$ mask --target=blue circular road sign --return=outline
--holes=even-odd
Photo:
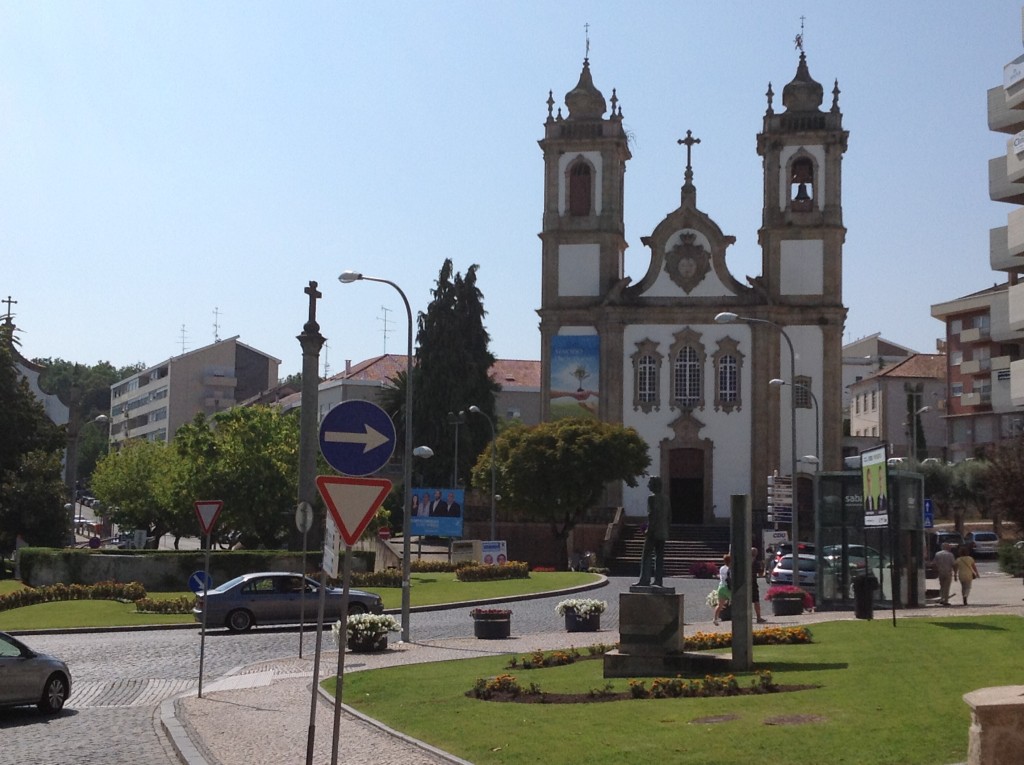
[[[212,578],[204,571],[195,571],[190,577],[188,583],[189,588],[194,594],[198,594],[212,587]]]
[[[396,443],[395,427],[391,419],[383,409],[370,402],[360,400],[344,401],[331,409],[321,422],[319,436],[320,449],[327,462],[341,473],[352,476],[366,476],[379,470],[391,459]]]

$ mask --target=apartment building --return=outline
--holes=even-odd
[[[1020,278],[1024,270],[1024,53],[1004,65],[1001,83],[986,93],[989,130],[1007,135],[1005,152],[989,160],[988,169],[990,199],[1012,205],[1007,214],[1007,224],[990,230],[990,268],[1002,278],[990,288],[933,306],[931,315],[945,323],[948,346],[947,437],[950,459],[956,461],[983,451],[987,445],[1021,433],[1024,416],[1024,284]],[[1024,42],[1024,9],[1021,15],[1022,38]]]
[[[914,354],[850,385],[850,435],[859,440],[861,448],[884,444],[888,446],[889,456],[920,459],[945,456],[945,427],[943,410],[946,393],[946,356],[941,354]]]
[[[276,385],[281,360],[238,342],[238,335],[166,360],[111,386],[110,437],[114,444],[130,439],[144,438],[149,440],[170,441],[180,426],[190,421],[198,413],[209,415],[225,410]]]

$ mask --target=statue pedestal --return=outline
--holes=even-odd
[[[620,648],[604,654],[604,677],[653,677],[672,676],[686,672],[706,672],[710,673],[728,671],[730,657],[684,653],[684,596],[673,591],[653,588],[653,592],[633,592],[620,594],[619,613]]]

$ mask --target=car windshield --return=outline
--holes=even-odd
[[[209,591],[212,592],[223,592],[231,589],[242,582],[245,578],[246,575],[242,575],[228,581]]]

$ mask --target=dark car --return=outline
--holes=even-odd
[[[950,549],[955,556],[958,550],[964,543],[963,537],[958,532],[952,531],[935,531],[928,535],[928,560],[934,559],[935,554],[942,549],[944,545],[951,545]]]
[[[306,620],[316,619],[320,582],[297,573],[281,572],[261,572],[242,575],[208,591],[205,598],[198,594],[193,612],[196,622],[202,622],[204,607],[207,611],[207,627],[223,626],[235,632],[247,631],[254,625],[281,624],[299,624],[301,617],[301,607],[304,599]],[[350,588],[348,614],[381,613],[384,609],[379,595]],[[343,589],[328,587],[325,596],[325,622],[340,619]]]
[[[37,653],[11,635],[0,631],[0,706],[36,705],[42,712],[51,713],[60,712],[70,695],[71,685],[71,676],[67,666],[63,661],[48,655]]]

